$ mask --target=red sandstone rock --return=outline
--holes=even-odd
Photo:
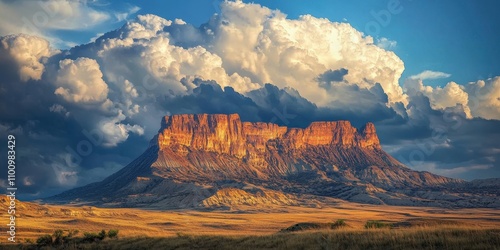
[[[308,127],[304,129],[283,127],[270,123],[258,123],[242,122],[237,114],[227,115],[217,115],[198,114],[194,115],[176,115],[164,117],[164,121],[158,137],[158,144],[161,150],[178,145],[198,150],[228,154],[241,158],[253,153],[252,151],[263,152],[268,142],[274,140],[291,149],[299,149],[310,146],[329,145],[344,147],[358,147],[370,149],[380,149],[380,144],[373,123],[368,123],[360,133],[347,121],[325,122],[314,122]]]

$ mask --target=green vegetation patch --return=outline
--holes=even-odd
[[[320,230],[331,229],[335,229],[347,226],[347,225],[344,219],[340,219],[332,223],[313,223],[307,222],[303,223],[299,223],[289,227],[281,230],[280,232],[295,232],[309,230]]]
[[[374,220],[371,220],[367,221],[364,227],[367,229],[374,229],[387,228],[391,228],[392,226],[392,224],[387,223],[380,221]]]

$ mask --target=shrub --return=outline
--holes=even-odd
[[[110,229],[108,232],[107,236],[110,238],[116,238],[118,235],[119,230],[115,229]]]
[[[101,230],[98,234],[99,239],[102,240],[107,236],[105,235],[107,235],[105,230],[103,230],[105,229]]]
[[[346,226],[346,224],[345,219],[338,219],[337,221],[332,224],[331,228],[334,229],[332,228],[337,228]]]
[[[371,220],[366,222],[365,227],[366,229],[377,228],[390,228],[391,226],[391,224],[389,224],[379,221],[373,220]]]
[[[36,242],[38,246],[50,246],[54,243],[53,242],[52,236],[47,234],[47,235],[42,236],[38,238]]]
[[[79,231],[80,230],[69,230],[68,233],[67,237],[71,238],[72,237],[76,235],[78,235]]]
[[[96,233],[84,232],[84,236],[82,240],[82,241],[87,242],[92,242],[99,241],[101,239],[99,235]]]
[[[52,236],[53,238],[53,244],[58,245],[63,244],[64,242],[63,238],[64,234],[64,231],[60,229],[59,229],[55,231],[54,232]]]

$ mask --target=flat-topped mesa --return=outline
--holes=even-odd
[[[218,114],[211,115],[207,114],[187,114],[183,115],[164,116],[158,138],[158,144],[161,150],[178,146],[184,146],[194,150],[199,150],[230,154],[240,158],[246,156],[249,151],[265,151],[266,145],[271,140],[279,141],[286,146],[292,148],[301,148],[309,146],[330,145],[345,147],[381,148],[373,123],[369,123],[365,125],[360,133],[347,121],[323,122],[314,122],[308,127],[304,129],[296,128],[289,128],[270,123],[263,123],[241,122],[239,115],[235,114],[228,115]]]

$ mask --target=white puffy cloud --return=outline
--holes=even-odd
[[[107,147],[111,147],[115,146],[124,141],[128,138],[130,132],[140,135],[144,134],[144,130],[141,126],[137,125],[123,124],[122,121],[126,119],[126,116],[120,111],[118,115],[114,117],[101,121],[99,127],[100,130],[103,134],[105,140],[103,145]]]
[[[231,86],[240,91],[245,92],[256,88],[260,86],[251,82],[250,78],[246,77],[241,77],[237,72],[229,75],[223,67],[223,61],[219,56],[208,51],[203,47],[199,46],[192,48],[185,49],[177,46],[173,46],[169,44],[169,39],[165,36],[161,36],[153,38],[143,51],[143,66],[147,68],[150,73],[157,79],[168,79],[173,80],[179,84],[181,80],[186,77],[192,77],[199,76],[208,80],[214,80],[223,86]]]
[[[261,86],[253,82],[247,77],[243,77],[236,73],[228,74],[224,68],[223,61],[217,54],[209,51],[204,46],[198,46],[186,48],[174,45],[170,34],[162,30],[173,25],[180,27],[188,25],[181,20],[169,21],[154,15],[139,15],[136,21],[129,22],[123,27],[116,31],[116,35],[98,38],[95,44],[98,58],[104,69],[104,74],[111,82],[119,82],[124,80],[134,83],[139,88],[144,88],[145,82],[150,81],[154,83],[154,91],[150,88],[143,92],[158,94],[184,94],[189,91],[193,79],[198,78],[217,81],[221,86],[232,86],[241,91],[247,91]],[[117,65],[117,61],[123,62]]]
[[[76,120],[80,122],[84,128],[91,129],[99,132],[102,136],[102,146],[109,147],[113,147],[126,140],[130,133],[143,134],[144,130],[141,126],[137,125],[124,124],[123,121],[128,118],[123,112],[124,108],[127,115],[131,116],[138,113],[139,106],[133,103],[133,99],[137,97],[137,92],[133,84],[129,80],[124,80],[119,87],[120,82],[116,82],[115,87],[123,94],[120,96],[114,96],[113,101],[108,98],[110,90],[103,77],[100,67],[96,60],[82,57],[75,60],[65,59],[60,61],[56,79],[54,83],[57,87],[54,93],[60,96],[69,103],[73,104],[73,112],[68,112],[65,108],[60,105],[53,105],[50,110],[53,112],[61,112],[67,115],[72,114]],[[97,111],[95,113],[89,114],[81,109]]]
[[[500,120],[500,76],[499,76],[485,80],[480,80],[476,82],[472,82],[466,85],[465,88],[469,96],[469,105],[471,109],[474,116],[481,117],[488,119],[495,119]]]
[[[126,45],[130,45],[134,42],[133,39],[148,39],[156,36],[158,32],[162,31],[164,27],[172,25],[172,21],[150,14],[146,15],[139,15],[136,20],[129,22],[123,27],[119,30],[120,34],[120,37],[115,37],[115,39],[111,39],[108,41],[121,41],[119,40],[130,42]],[[111,43],[109,47],[113,47]]]
[[[408,94],[413,95],[417,93],[421,93],[428,97],[431,103],[432,108],[437,109],[443,109],[456,106],[457,104],[461,104],[468,118],[477,117],[488,119],[500,119],[500,77],[496,77],[485,80],[480,80],[476,82],[472,82],[465,85],[461,85],[454,82],[449,82],[444,88],[427,86],[419,79],[407,79],[405,82],[405,88]]]
[[[17,65],[18,71],[21,81],[27,81],[31,79],[36,80],[40,80],[45,68],[44,63],[47,58],[57,52],[52,50],[51,50],[48,41],[39,37],[22,34],[18,35],[11,35],[0,38],[0,60],[6,60],[9,56]]]
[[[185,93],[194,87],[191,79],[198,78],[215,81],[222,86],[231,86],[237,91],[243,93],[256,89],[269,82],[281,87],[291,87],[297,89],[302,95],[320,105],[328,105],[334,95],[320,85],[317,81],[318,76],[329,70],[347,69],[349,73],[345,78],[346,82],[369,89],[379,82],[388,95],[390,102],[406,101],[398,80],[404,68],[403,63],[394,53],[383,49],[374,44],[373,38],[366,37],[347,23],[337,23],[307,15],[295,20],[287,19],[285,15],[278,11],[274,11],[256,4],[247,4],[240,2],[223,2],[220,14],[213,17],[207,25],[198,29],[180,20],[170,21],[154,15],[141,15],[112,34],[107,34],[97,39],[94,44],[106,78],[111,81],[117,81],[121,77],[140,86],[144,81],[144,75],[161,84],[154,90],[156,94]],[[121,64],[115,65],[118,60]]]
[[[393,52],[387,51],[375,45],[372,37],[365,36],[347,23],[336,23],[322,18],[318,18],[308,15],[301,16],[297,20],[287,19],[285,15],[278,11],[274,11],[256,4],[247,4],[238,2],[224,2],[221,6],[221,14],[212,20],[209,26],[214,32],[213,40],[207,47],[222,58],[224,67],[229,73],[236,72],[242,76],[248,76],[253,82],[260,83],[270,82],[281,87],[293,87],[299,91],[307,98],[321,105],[329,102],[329,95],[326,90],[320,88],[315,80],[317,76],[328,70],[347,69],[350,73],[344,78],[347,82],[359,85],[363,87],[372,87],[376,82],[380,83],[392,102],[405,100],[403,93],[398,81],[404,69],[403,63]]]
[[[416,75],[411,76],[408,78],[416,80],[420,79],[421,80],[436,79],[447,78],[451,76],[452,75],[447,73],[436,71],[426,70]]]
[[[307,15],[295,20],[287,19],[284,14],[259,5],[230,1],[222,3],[221,13],[213,17],[206,26],[196,28],[180,20],[170,21],[154,15],[140,15],[116,31],[103,35],[90,45],[93,49],[81,54],[95,53],[95,58],[101,66],[104,77],[112,90],[116,86],[123,93],[122,82],[127,81],[133,85],[140,98],[130,96],[121,100],[125,114],[131,114],[129,107],[145,106],[140,103],[146,93],[150,99],[156,96],[188,93],[196,86],[192,81],[197,78],[215,81],[222,86],[232,86],[237,92],[244,93],[259,88],[266,83],[272,83],[280,87],[291,87],[297,90],[305,97],[319,105],[331,105],[331,99],[339,94],[325,88],[317,81],[318,76],[328,71],[346,69],[349,73],[343,78],[347,83],[356,84],[363,88],[370,88],[379,82],[391,102],[407,101],[398,81],[404,67],[403,62],[392,52],[383,49],[374,44],[373,38],[365,36],[348,24],[331,22],[326,19],[317,18]],[[145,87],[147,81],[154,83],[154,87]]]
[[[139,96],[137,89],[133,83],[126,79],[120,79],[120,80],[116,82],[120,83],[121,82],[122,84],[117,86],[121,95],[120,101],[115,99],[115,102],[119,107],[121,111],[122,109],[127,117],[131,117],[139,113],[140,109],[140,105],[136,103]]]
[[[467,117],[471,117],[471,112],[468,106],[468,94],[464,91],[464,87],[454,82],[450,82],[443,88],[437,87],[432,91],[427,92],[428,88],[424,89],[424,94],[428,94],[431,97],[433,108],[443,109],[447,107],[452,107],[458,104],[462,105],[467,116]]]
[[[57,87],[54,93],[63,97],[67,101],[71,103],[87,105],[88,104],[101,104],[108,100],[107,98],[108,92],[108,87],[102,78],[103,76],[98,63],[94,59],[84,58],[79,58],[74,61],[70,59],[65,59],[59,62],[59,68],[56,79],[54,83]]]
[[[469,101],[468,94],[465,90],[465,87],[454,82],[450,82],[443,88],[439,87],[433,88],[433,87],[424,85],[422,79],[412,79],[410,78],[405,81],[405,87],[408,94],[413,95],[420,92],[429,98],[432,108],[437,109],[444,109],[448,107],[455,107],[457,104],[462,105],[467,117],[470,118],[472,117],[471,111],[468,105]]]

